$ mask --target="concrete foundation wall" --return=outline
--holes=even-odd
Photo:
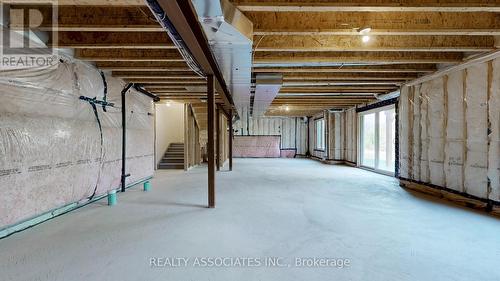
[[[479,63],[420,84],[402,88],[399,106],[400,154],[400,177],[451,189],[485,199],[500,201],[500,137],[500,58],[484,63]]]

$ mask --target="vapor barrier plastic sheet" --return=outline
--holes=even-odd
[[[334,140],[333,141],[333,145],[332,143],[334,153],[334,157],[331,158],[336,159],[344,159],[343,154],[342,133],[342,127],[343,119],[345,115],[345,113],[331,113],[334,117],[332,129],[334,135],[329,137]]]
[[[487,189],[488,184],[487,171],[488,147],[487,135],[488,133],[488,122],[487,118],[488,112],[487,108],[488,103],[487,80],[487,64],[481,64],[468,68],[466,74],[466,93],[465,98],[467,107],[465,113],[467,136],[466,142],[467,156],[465,160],[465,181],[464,183],[466,192],[479,197],[487,198],[488,194]]]
[[[464,72],[456,72],[449,75],[447,79],[448,100],[447,104],[448,108],[446,134],[445,157],[445,164],[444,162],[446,181],[447,187],[454,190],[464,192],[463,182],[464,176],[463,172],[465,144],[464,138],[465,134],[465,124],[464,87]]]
[[[410,139],[409,134],[409,117],[409,104],[410,99],[409,94],[409,87],[403,87],[400,94],[399,111],[399,116],[400,120],[399,125],[400,126],[399,131],[400,136],[399,140],[400,154],[400,173],[401,177],[405,178],[409,178],[409,171],[408,167],[410,166],[409,153],[409,145],[408,143]]]
[[[444,173],[444,150],[445,146],[444,139],[445,127],[444,129],[445,96],[443,79],[435,79],[437,80],[430,81],[427,90],[426,94],[429,100],[428,105],[428,120],[429,118],[428,127],[429,147],[428,151],[429,167],[429,177],[432,184],[439,186],[445,186]]]
[[[488,112],[488,119],[490,122],[489,142],[488,163],[488,178],[490,181],[490,191],[489,198],[500,202],[500,59],[497,60],[490,62],[490,90]]]
[[[95,113],[89,102],[81,100],[80,95],[100,100],[104,100],[105,84],[99,70],[88,64],[68,58],[63,58],[58,64],[51,67],[4,71],[0,72],[0,228],[16,223],[70,203],[83,202],[120,186],[122,125],[121,120],[121,91],[125,85],[123,81],[105,74],[108,101],[114,103],[114,107],[107,107],[106,112],[97,104]],[[153,112],[151,99],[132,90],[127,95],[127,173],[132,174],[127,180],[128,184],[153,175],[153,118],[149,113]],[[101,128],[96,117],[97,112]]]
[[[350,109],[345,112],[346,122],[345,120],[346,139],[341,141],[345,142],[346,149],[346,153],[345,160],[352,162],[357,162],[357,145],[356,147],[357,140],[357,136],[356,138],[357,132],[357,114],[355,109]]]

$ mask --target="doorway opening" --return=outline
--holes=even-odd
[[[360,123],[360,154],[360,163],[361,167],[369,169],[373,171],[390,175],[394,175],[395,171],[395,153],[396,131],[395,108],[394,104],[389,106],[381,107],[360,113],[359,121]]]

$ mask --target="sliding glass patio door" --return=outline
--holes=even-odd
[[[388,174],[393,174],[395,170],[395,111],[394,104],[390,106],[384,107],[364,112],[360,114],[360,155],[361,166],[367,168],[380,172]]]
[[[367,167],[372,168],[376,168],[376,142],[376,114],[372,113],[368,114],[362,116],[362,142],[362,151],[361,156],[362,154],[361,165]]]

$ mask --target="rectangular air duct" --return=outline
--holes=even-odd
[[[250,93],[252,61],[253,29],[253,24],[234,6],[228,0],[191,0],[194,6],[212,51],[222,72],[223,76],[230,91],[236,108],[241,115],[243,108],[249,108],[250,104]]]
[[[281,88],[283,83],[283,79],[282,74],[278,73],[264,73],[256,75],[256,79],[255,94],[253,102],[252,111],[252,116],[255,117],[263,116],[269,107],[272,102],[279,92]]]

